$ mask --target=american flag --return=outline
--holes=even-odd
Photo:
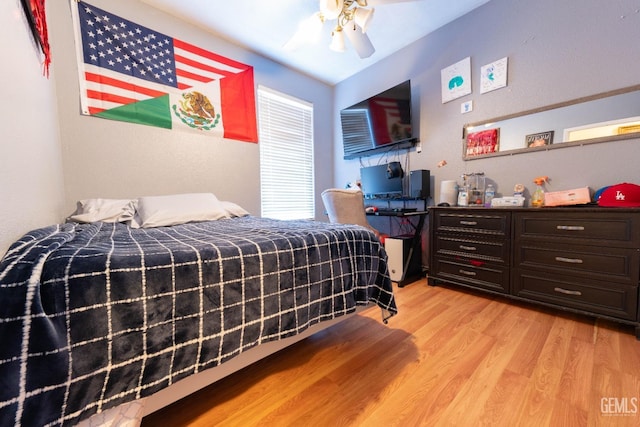
[[[191,89],[207,94],[214,109],[221,114],[221,124],[217,130],[224,129],[223,136],[248,141],[257,141],[257,134],[252,67],[230,59],[174,38],[82,2],[77,2],[76,33],[80,50],[79,58],[82,110],[84,114],[171,128],[180,123],[171,110],[182,96]]]

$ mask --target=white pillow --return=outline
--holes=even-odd
[[[227,217],[227,213],[221,202],[211,193],[189,193],[185,194],[180,194],[161,196],[152,196],[142,197],[138,199],[137,210],[138,222],[142,228],[146,228],[175,225],[191,222],[211,220],[215,220]],[[135,222],[131,227],[136,228]]]
[[[126,199],[107,199],[98,198],[94,199],[86,199],[78,201],[76,212],[67,219],[76,222],[88,223],[101,221],[104,222],[125,222],[133,220],[136,209],[136,200]]]
[[[238,205],[232,202],[226,201],[221,201],[222,204],[229,218],[246,216],[251,215],[247,211]]]

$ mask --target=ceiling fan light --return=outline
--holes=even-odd
[[[361,59],[368,58],[376,51],[372,44],[368,36],[356,25],[350,25],[342,32],[344,32],[352,45]]]
[[[341,27],[337,27],[332,33],[332,37],[331,42],[329,47],[331,51],[340,52],[344,52],[345,50],[344,32]]]
[[[337,19],[342,12],[344,4],[344,0],[320,0],[320,10],[322,14],[326,19],[330,20]]]
[[[354,20],[357,25],[362,29],[362,33],[366,33],[367,28],[371,21],[373,17],[374,12],[374,8],[367,9],[363,8],[356,8],[354,12]]]

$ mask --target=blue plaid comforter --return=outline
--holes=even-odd
[[[300,333],[313,324],[355,311],[355,307],[373,302],[382,307],[384,319],[397,313],[383,247],[371,232],[361,227],[309,221],[282,221],[245,217],[149,229],[132,229],[120,223],[62,224],[32,231],[12,245],[0,264],[0,426],[72,425],[96,413],[151,394],[183,378],[219,364],[256,345]]]

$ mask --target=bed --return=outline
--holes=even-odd
[[[226,208],[212,218],[192,217],[187,221],[170,214],[168,225],[158,220],[151,226],[138,216],[144,211],[134,203],[124,222],[121,216],[104,221],[70,222],[45,227],[28,233],[11,246],[0,265],[0,425],[76,425],[127,405],[164,395],[163,400],[182,397],[187,391],[174,392],[176,386],[219,370],[262,348],[299,337],[353,313],[359,307],[377,303],[385,321],[397,312],[383,247],[373,233],[364,227],[312,221],[282,221],[260,218]],[[197,379],[195,389],[207,385]]]

